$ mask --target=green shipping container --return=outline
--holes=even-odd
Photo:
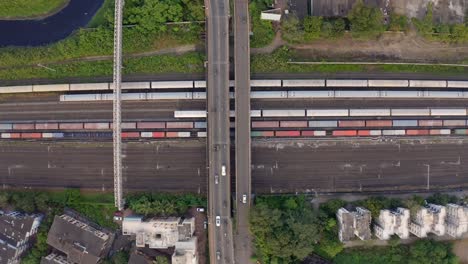
[[[467,135],[467,129],[455,129],[455,134],[458,135]]]

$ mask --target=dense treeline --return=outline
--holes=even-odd
[[[133,194],[126,198],[127,206],[137,214],[157,216],[173,216],[185,214],[190,207],[206,207],[207,203],[206,199],[200,196],[192,194],[185,194],[181,195],[161,193],[146,193],[142,194]]]

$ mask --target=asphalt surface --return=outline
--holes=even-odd
[[[234,257],[231,214],[231,185],[230,162],[230,139],[229,100],[229,1],[221,0],[206,0],[207,16],[207,55],[208,59],[207,92],[208,153],[209,179],[209,242],[211,263],[235,263]],[[225,174],[221,173],[224,166]]]
[[[235,204],[236,228],[234,237],[235,241],[234,246],[236,263],[251,263],[251,238],[249,234],[249,225],[248,220],[251,198],[251,169],[250,104],[251,100],[250,95],[250,48],[249,44],[250,38],[248,0],[234,0],[234,45],[235,79],[235,92],[236,126],[235,135],[236,146],[235,155],[235,171],[236,175],[235,180]],[[246,196],[245,204],[243,200],[243,196]]]

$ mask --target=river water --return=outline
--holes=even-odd
[[[70,0],[70,4],[58,13],[54,15],[41,20],[17,20],[10,21],[4,20],[0,20],[0,46],[39,46],[59,41],[67,37],[77,29],[86,25],[102,5],[104,0]]]

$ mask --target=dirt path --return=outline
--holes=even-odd
[[[278,30],[275,35],[275,37],[273,41],[268,45],[264,47],[258,48],[252,48],[251,50],[251,54],[267,54],[271,53],[280,47],[284,45],[286,45],[286,43],[282,38],[281,32],[282,31]]]
[[[455,242],[454,244],[453,251],[458,257],[460,261],[460,264],[468,264],[468,239],[463,239],[465,240],[460,240]]]

